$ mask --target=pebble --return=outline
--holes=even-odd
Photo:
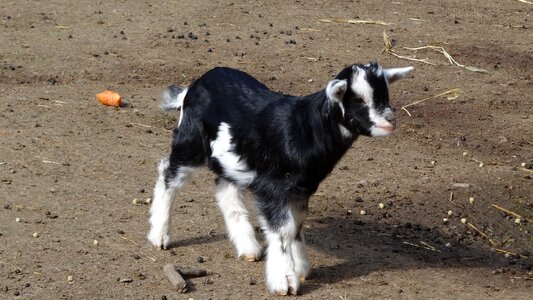
[[[21,222],[21,219],[17,217],[15,220],[15,222]]]
[[[451,210],[450,209],[447,213],[448,216],[452,216],[453,215],[453,211]]]
[[[67,280],[69,283],[73,281],[73,277],[74,276],[70,275],[68,277],[67,275]]]
[[[140,201],[136,198],[135,197],[132,201],[132,204],[137,205],[139,202]]]
[[[382,203],[379,203],[378,206],[381,210],[382,209],[386,206]]]
[[[466,224],[467,220],[466,218],[462,218],[461,221],[461,223]]]
[[[447,218],[443,218],[443,222],[446,223],[448,223],[449,219]]]
[[[366,211],[362,210],[360,211],[360,215],[366,215]]]
[[[475,198],[474,197],[470,197],[469,199],[469,203],[473,205],[475,201]]]
[[[34,232],[32,236],[35,238],[38,238],[40,236],[38,232]]]
[[[97,240],[93,240],[93,245],[98,246],[99,242]]]

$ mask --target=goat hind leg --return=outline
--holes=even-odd
[[[171,211],[176,194],[184,185],[194,170],[194,168],[183,166],[176,167],[176,172],[170,172],[170,168],[168,160],[165,159],[160,162],[159,167],[159,176],[156,183],[154,191],[154,196],[150,210],[150,220],[151,228],[147,239],[155,246],[162,249],[167,249],[170,242],[170,238],[169,231],[171,219]]]

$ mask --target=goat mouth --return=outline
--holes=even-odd
[[[384,126],[380,126],[376,125],[376,128],[378,128],[385,131],[389,132],[393,132],[395,130],[396,126],[392,124],[390,125]]]

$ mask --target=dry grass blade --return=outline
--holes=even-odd
[[[518,219],[522,219],[522,218],[528,221],[529,222],[533,222],[533,220],[529,218],[525,217],[522,216],[516,213],[499,206],[494,204],[491,205],[491,206],[508,214]]]
[[[436,98],[448,95],[447,98],[449,100],[453,100],[457,98],[461,95],[462,95],[462,90],[458,88],[454,88],[454,89],[449,90],[430,97],[425,98],[411,103],[404,106],[402,106],[402,110],[406,111],[407,113],[411,118],[411,113],[405,108],[427,101]]]
[[[517,0],[517,1],[528,4],[533,4],[533,2],[532,2],[525,0]]]
[[[347,19],[339,18],[335,18],[333,19],[321,19],[320,22],[329,23],[340,23],[359,24],[374,24],[378,25],[387,26],[391,24],[389,23],[378,20],[373,20],[367,19],[367,20]]]
[[[466,69],[470,71],[481,73],[488,73],[486,70],[479,68],[471,66],[467,66],[459,63],[446,51],[444,47],[428,45],[428,46],[419,47],[413,48],[407,47],[403,47],[403,48],[408,50],[415,51],[427,49],[430,49],[438,52],[442,54],[447,58],[451,65],[455,65]]]
[[[529,257],[524,255],[519,254],[506,250],[495,248],[494,249],[495,251],[499,253],[502,253],[507,254],[512,256],[516,256],[526,259]]]
[[[441,252],[440,250],[426,242],[422,241],[419,242],[419,243],[424,246],[425,246],[427,250],[428,249],[436,252]]]
[[[419,62],[431,65],[436,65],[433,63],[429,62],[427,58],[423,59],[417,59],[416,57],[412,57],[404,56],[397,54],[393,48],[392,44],[385,31],[383,31],[383,35],[385,47],[382,52],[383,53],[388,53],[398,58],[413,61]]]

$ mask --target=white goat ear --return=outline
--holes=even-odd
[[[384,69],[383,72],[386,79],[388,83],[392,83],[398,80],[407,76],[410,72],[414,70],[414,67],[410,66],[408,67],[398,68]]]
[[[329,100],[333,102],[340,102],[342,99],[347,89],[347,81],[345,80],[334,79],[328,83],[326,90],[326,93]]]

